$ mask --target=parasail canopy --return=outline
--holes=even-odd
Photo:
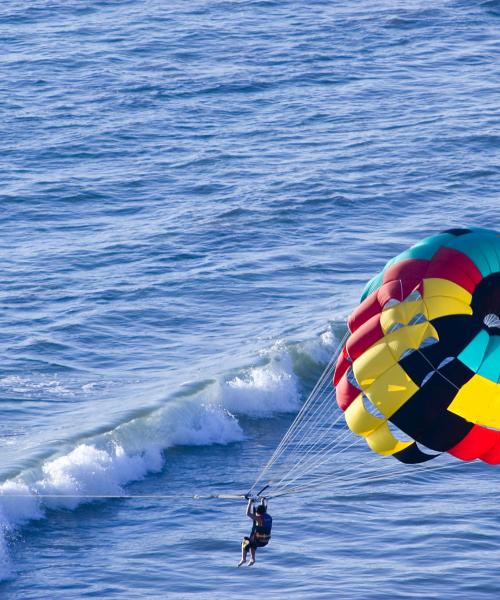
[[[403,463],[421,463],[445,451],[462,460],[480,459],[491,464],[500,464],[500,234],[485,229],[453,229],[425,239],[388,262],[383,271],[367,284],[361,303],[348,318],[349,336],[338,357],[333,378],[337,402],[344,414],[347,425],[355,433],[364,437],[372,450],[381,455],[392,455]]]
[[[452,229],[425,239],[388,262],[384,269],[367,284],[359,305],[349,317],[348,331],[318,382],[247,494],[274,497],[306,491],[334,480],[337,488],[350,485],[363,469],[363,484],[399,475],[396,466],[401,463],[424,463],[444,452],[465,461],[477,459],[496,465],[500,462],[500,233],[484,229]],[[363,438],[374,452],[384,456],[393,456],[401,462],[388,461],[382,470],[378,456],[369,459],[351,448]],[[434,466],[411,469],[415,475],[460,464],[450,457]],[[343,430],[340,420],[345,420],[349,428]]]

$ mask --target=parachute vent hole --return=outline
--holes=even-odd
[[[500,317],[494,313],[490,313],[485,316],[483,321],[485,325],[489,328],[495,328],[500,329]]]
[[[487,276],[479,283],[474,291],[472,299],[471,306],[474,315],[482,320],[487,327],[491,329],[496,329],[500,327],[496,324],[500,315],[500,271]],[[496,331],[492,334],[499,335]]]

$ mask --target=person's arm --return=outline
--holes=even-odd
[[[254,521],[256,521],[256,517],[253,510],[253,499],[249,499],[247,507],[246,516],[247,516]]]

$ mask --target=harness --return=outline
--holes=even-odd
[[[272,518],[269,514],[265,513],[262,515],[257,516],[258,521],[254,521],[251,534],[250,539],[254,542],[255,546],[260,547],[266,546],[269,542],[271,537],[272,523]]]

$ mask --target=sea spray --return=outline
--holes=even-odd
[[[297,411],[300,406],[304,393],[308,392],[306,381],[311,371],[319,374],[324,365],[330,360],[338,341],[330,326],[319,337],[300,343],[287,344],[280,340],[261,352],[264,364],[246,369],[221,383],[218,390],[220,404],[236,415],[267,416],[277,413]]]
[[[239,414],[258,416],[264,416],[279,412],[290,412],[298,409],[300,401],[300,395],[298,378],[293,371],[292,361],[288,352],[283,345],[278,344],[274,346],[266,365],[250,368],[220,385],[219,390],[221,404],[230,411]]]
[[[142,479],[148,471],[160,470],[162,462],[158,456],[150,456],[150,452],[133,455],[128,455],[120,445],[114,444],[106,450],[87,444],[81,444],[67,455],[59,457],[44,464],[42,468],[44,478],[34,483],[32,487],[38,494],[56,496],[60,495],[77,496],[74,498],[62,498],[53,497],[44,499],[44,505],[50,508],[74,508],[83,501],[78,496],[120,495],[124,493],[122,485],[132,481]]]
[[[40,501],[32,493],[30,489],[23,481],[11,480],[0,484],[0,581],[10,578],[13,574],[13,568],[7,550],[7,537],[16,529],[29,521],[36,520],[43,516],[43,512],[40,507]]]
[[[0,523],[0,582],[10,578],[12,575],[12,569],[10,559],[7,551],[5,539],[5,531],[4,527]],[[1,521],[1,515],[0,518]]]
[[[325,365],[329,362],[339,343],[339,341],[330,325],[319,337],[319,339],[309,340],[302,345],[304,352],[308,354],[314,361],[320,365]]]

